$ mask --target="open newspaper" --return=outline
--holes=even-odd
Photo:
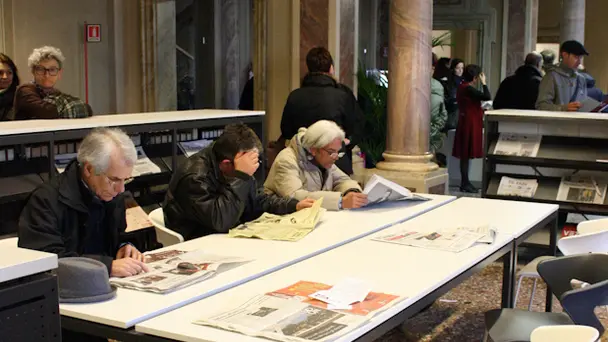
[[[485,225],[477,227],[462,227],[450,228],[434,231],[427,231],[421,232],[412,230],[408,230],[379,236],[371,239],[375,241],[385,242],[423,248],[447,251],[457,253],[467,249],[477,243],[493,243],[496,235],[496,230]]]
[[[279,341],[332,341],[366,323],[369,319],[400,301],[404,297],[381,293],[370,292],[363,301],[353,304],[350,309],[329,309],[327,303],[308,297],[317,292],[332,288],[325,284],[305,281],[301,281],[288,287],[279,290],[254,297],[240,306],[199,320],[193,323],[237,332],[251,336],[256,336]]]
[[[210,254],[206,253],[201,250],[197,250],[188,252],[179,250],[167,250],[167,251],[145,254],[145,260],[150,270],[146,273],[142,273],[134,276],[123,278],[110,278],[110,283],[115,286],[144,291],[158,293],[167,293],[207,279],[214,275],[222,264],[229,264],[242,263],[250,260],[238,257],[223,256]]]
[[[182,151],[186,156],[187,157],[189,157],[197,153],[203,149],[207,147],[212,143],[213,143],[213,140],[205,139],[201,139],[203,140],[188,141],[184,141],[179,143],[179,146]]]
[[[565,176],[567,177],[562,177],[559,188],[557,198],[558,201],[562,201],[592,204],[603,204],[606,196],[607,184],[605,180],[597,180],[591,176]]]
[[[230,230],[229,237],[244,237],[248,238],[252,237],[267,240],[298,241],[310,233],[315,227],[320,220],[325,209],[321,208],[323,199],[322,198],[315,201],[312,207],[308,208],[286,215],[278,215],[266,213],[262,214],[258,219],[242,224]]]
[[[506,196],[526,197],[529,198],[533,197],[538,187],[538,181],[535,179],[519,179],[503,176],[501,179],[497,193],[497,195]]]
[[[519,156],[526,157],[536,157],[542,140],[542,135],[530,135],[507,133],[501,133],[494,149],[494,154],[499,155]]]
[[[147,174],[154,174],[162,172],[159,166],[152,162],[147,156],[144,150],[141,146],[136,147],[137,153],[137,160],[133,168],[132,176],[135,177]]]
[[[368,206],[371,205],[388,201],[415,200],[425,201],[430,199],[412,193],[411,191],[393,182],[375,174],[367,182],[363,191],[368,197]]]

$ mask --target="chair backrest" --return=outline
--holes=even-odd
[[[542,326],[533,330],[530,337],[530,342],[595,342],[599,337],[599,331],[592,327],[580,325],[557,325],[553,326]]]
[[[17,248],[18,246],[18,237],[9,237],[11,238],[0,239],[0,246],[3,247],[12,247]]]
[[[153,225],[154,225],[157,237],[157,241],[165,247],[183,242],[185,241],[182,235],[171,230],[165,227],[164,222],[164,216],[162,208],[158,208],[149,213],[149,219]]]
[[[601,219],[591,220],[580,222],[577,226],[577,230],[578,234],[582,235],[587,234],[608,230],[608,218],[606,219]]]
[[[557,244],[560,251],[565,255],[570,255],[586,253],[608,253],[608,230],[604,230],[582,235],[577,235],[565,237],[560,239]]]

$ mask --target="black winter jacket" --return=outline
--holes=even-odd
[[[163,206],[165,222],[167,227],[179,233],[187,240],[215,233],[226,233],[232,228],[242,223],[256,219],[265,212],[282,215],[296,211],[297,200],[264,194],[258,187],[255,178],[241,172],[236,171],[236,178],[225,178],[220,170],[214,154],[212,145],[187,159],[172,176]]]
[[[81,177],[78,163],[74,160],[67,166],[66,171],[52,181],[41,185],[32,193],[20,216],[18,232],[18,247],[33,249],[56,254],[60,257],[86,257],[98,260],[104,263],[110,273],[112,263],[123,239],[122,235],[126,228],[126,211],[124,197],[120,195],[110,202],[103,202],[92,193],[84,184]],[[87,251],[95,251],[95,254],[87,254]]]
[[[536,110],[536,102],[538,97],[540,84],[542,77],[540,70],[533,66],[527,65],[523,65],[516,70],[515,74],[504,79],[500,85],[492,105],[494,109],[511,109]]]
[[[353,174],[352,163],[352,148],[358,144],[361,137],[361,131],[364,118],[356,98],[351,90],[346,86],[339,83],[327,74],[319,73],[308,73],[303,79],[301,88],[297,89],[290,93],[282,115],[281,126],[282,137],[288,140],[298,133],[299,128],[309,126],[320,120],[328,120],[336,122],[345,132],[347,138],[352,141],[346,148],[346,155],[337,161],[336,165],[347,174]]]

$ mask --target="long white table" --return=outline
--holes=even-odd
[[[511,253],[513,240],[522,232],[533,229],[557,211],[557,206],[544,204],[487,200],[474,200],[475,206],[467,199],[460,199],[425,214],[286,268],[229,290],[136,325],[136,331],[151,336],[184,341],[259,341],[263,340],[218,329],[192,324],[194,320],[241,304],[252,297],[288,286],[302,280],[334,284],[347,277],[354,277],[368,281],[373,285],[373,291],[399,295],[407,298],[374,317],[370,322],[341,338],[340,341],[350,341],[360,338],[371,340],[382,335],[488,264]],[[460,253],[437,251],[372,241],[372,237],[406,229],[427,230],[464,225],[476,225],[490,224],[499,229],[496,240],[493,245],[479,244]]]
[[[42,252],[28,249],[20,248],[6,244],[0,248],[0,283],[48,271],[57,268],[58,263],[56,254]]]
[[[247,282],[368,235],[400,222],[410,219],[455,200],[452,196],[431,195],[423,194],[431,201],[417,202],[388,203],[362,209],[336,212],[327,212],[318,227],[299,242],[269,241],[254,239],[230,238],[223,234],[211,235],[166,248],[187,250],[202,249],[210,253],[243,257],[253,259],[251,262],[218,274],[208,280],[168,294],[163,295],[126,289],[118,289],[117,297],[111,301],[88,305],[61,304],[60,308],[64,326],[77,328],[88,323],[98,324],[125,329],[143,321]]]

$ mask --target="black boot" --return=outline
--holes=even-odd
[[[463,192],[472,193],[476,193],[478,190],[470,183],[469,178],[469,159],[461,159],[460,162],[461,182],[460,191]]]

